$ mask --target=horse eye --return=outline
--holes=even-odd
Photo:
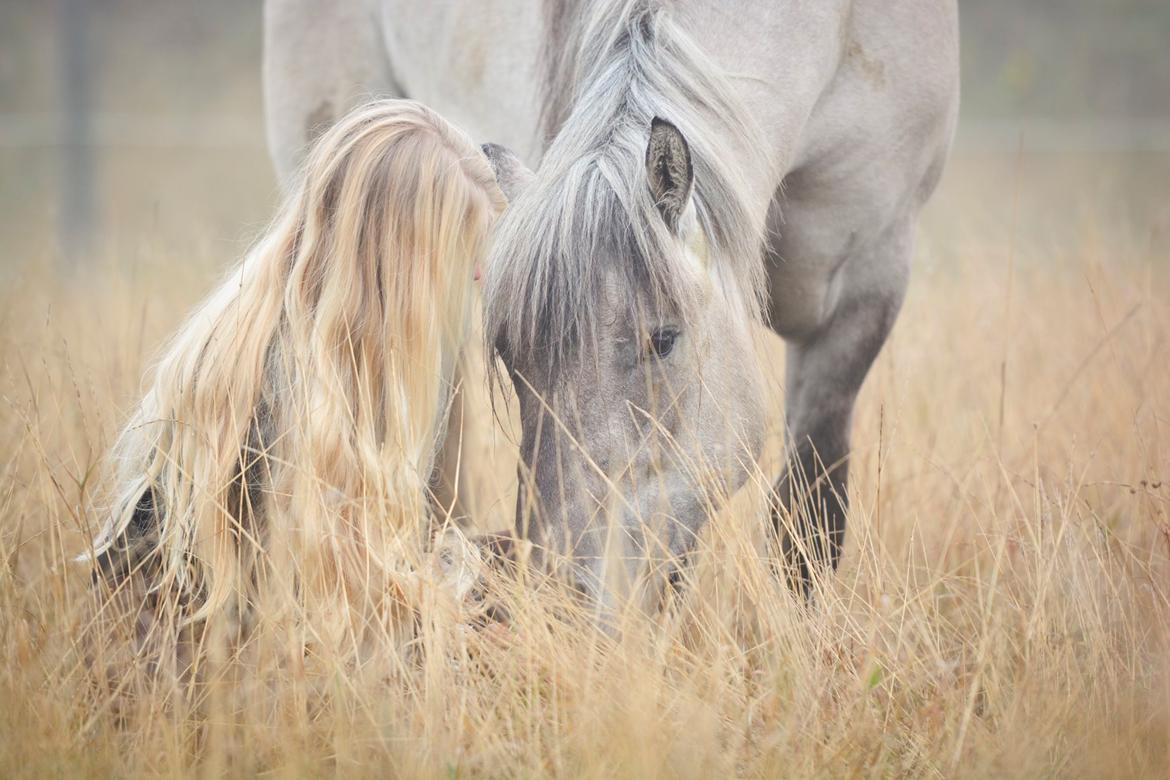
[[[664,358],[670,354],[679,335],[678,329],[673,327],[663,327],[653,331],[650,336],[650,347],[652,351],[657,358]]]

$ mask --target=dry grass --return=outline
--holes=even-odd
[[[1163,776],[1170,771],[1170,286],[1166,232],[1145,198],[1117,213],[1131,181],[1010,163],[993,168],[978,160],[955,166],[928,220],[913,286],[899,325],[863,390],[856,422],[852,513],[845,564],[813,610],[804,609],[771,574],[763,556],[760,490],[749,488],[709,527],[685,592],[657,621],[632,621],[615,641],[565,615],[564,597],[502,582],[499,596],[514,617],[510,631],[470,631],[441,609],[423,614],[421,654],[374,647],[361,667],[326,657],[294,663],[267,661],[264,647],[247,663],[213,662],[197,691],[174,686],[134,665],[114,681],[96,685],[86,659],[94,653],[86,567],[69,562],[97,521],[87,507],[106,446],[135,396],[147,356],[206,285],[207,265],[147,263],[131,274],[113,262],[68,285],[32,263],[5,289],[0,310],[0,775],[303,775],[693,777],[742,776]],[[514,458],[508,430],[490,429],[466,453],[486,527],[508,517]],[[774,436],[761,472],[775,475],[778,436]],[[774,342],[765,348],[779,382],[782,352]],[[1067,186],[1088,180],[1096,189],[1074,197]]]

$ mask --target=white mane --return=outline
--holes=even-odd
[[[488,344],[515,350],[547,350],[550,368],[595,330],[600,283],[610,271],[616,272],[632,309],[637,290],[646,294],[655,306],[670,307],[685,319],[693,304],[682,274],[680,244],[663,223],[646,181],[645,156],[651,119],[657,115],[677,126],[689,143],[695,178],[693,199],[697,221],[720,273],[729,275],[751,300],[744,310],[760,315],[764,275],[760,255],[763,226],[746,205],[742,172],[729,164],[724,144],[730,136],[738,149],[764,149],[757,130],[717,68],[654,0],[603,0],[548,9],[547,82],[544,113],[547,130],[557,130],[531,185],[507,210],[494,241],[485,287]]]

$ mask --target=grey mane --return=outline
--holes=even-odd
[[[662,220],[648,187],[644,160],[651,121],[656,115],[676,124],[689,143],[695,175],[694,204],[699,227],[709,247],[710,261],[750,299],[746,309],[759,317],[764,282],[760,251],[763,227],[745,204],[742,172],[731,166],[724,144],[730,135],[741,149],[764,149],[757,131],[717,69],[655,0],[602,0],[570,6],[559,0],[547,8],[545,127],[557,130],[531,185],[512,203],[497,230],[485,284],[488,345],[516,350],[548,350],[549,366],[555,366],[580,340],[596,333],[596,302],[608,271],[618,273],[620,291],[646,291],[654,306],[677,313],[684,320],[694,306],[693,290],[680,273],[680,244]]]

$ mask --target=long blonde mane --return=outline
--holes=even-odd
[[[296,185],[269,231],[184,324],[157,365],[144,399],[117,443],[114,460],[116,492],[107,525],[95,541],[94,556],[115,581],[137,571],[155,593],[175,594],[190,621],[225,610],[276,613],[360,601],[359,594],[399,594],[427,521],[426,489],[451,390],[452,373],[471,318],[473,267],[483,256],[490,226],[504,203],[485,158],[464,134],[418,103],[382,100],[349,114],[318,140]]]

